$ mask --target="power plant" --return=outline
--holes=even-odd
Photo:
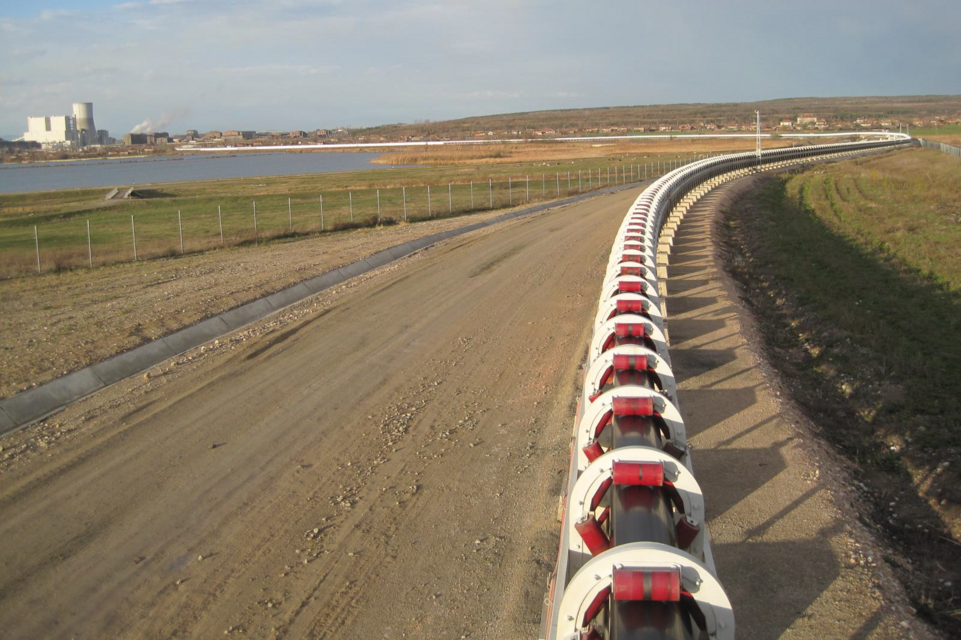
[[[28,116],[28,129],[24,134],[22,139],[26,141],[38,142],[45,148],[82,148],[87,146],[108,144],[109,140],[108,130],[97,130],[95,125],[93,111],[93,103],[87,102],[77,102],[72,105],[72,115],[58,116]]]

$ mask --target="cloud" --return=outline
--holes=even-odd
[[[212,73],[252,76],[277,75],[287,75],[308,76],[324,74],[336,70],[339,66],[321,66],[278,64],[255,64],[257,65],[215,68],[208,70]]]
[[[80,12],[71,10],[62,10],[64,9],[53,10],[45,9],[41,11],[40,16],[42,20],[51,20],[59,18],[78,16]]]
[[[138,8],[144,6],[144,3],[140,2],[124,2],[119,4],[113,5],[112,9],[119,10],[128,10]]]
[[[472,91],[467,93],[459,94],[463,97],[471,99],[501,99],[505,98],[512,99],[517,99],[523,96],[523,92],[511,91],[481,90],[479,91]]]

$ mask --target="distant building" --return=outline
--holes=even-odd
[[[307,136],[306,132],[302,131],[292,131],[288,134],[290,138],[303,138]]]
[[[147,140],[147,144],[155,145],[156,144],[168,144],[170,141],[170,135],[166,132],[155,132],[146,134]]]
[[[43,148],[68,147],[78,146],[78,134],[75,120],[73,116],[41,116],[37,117],[28,117],[28,129],[23,136],[23,140],[40,143]]]
[[[254,139],[255,131],[248,131],[232,130],[230,131],[225,131],[222,136],[226,139],[234,138],[232,139]]]
[[[124,145],[128,146],[135,145],[143,145],[147,144],[147,134],[130,133],[125,135],[123,139]]]
[[[185,134],[187,136],[198,137],[199,135],[198,131],[193,129],[188,129]]]
[[[801,114],[796,118],[796,122],[798,126],[808,126],[817,124],[817,118],[815,115],[807,113],[809,114]]]

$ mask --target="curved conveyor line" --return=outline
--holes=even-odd
[[[732,154],[698,161],[671,171],[643,190],[629,210],[614,243],[601,295],[572,440],[570,470],[557,563],[546,603],[542,638],[551,640],[652,639],[660,640],[708,637],[718,640],[734,640],[734,611],[718,579],[705,520],[704,497],[696,481],[682,414],[673,388],[663,283],[676,228],[693,203],[720,183],[756,172],[820,160],[833,160],[889,150],[912,143],[905,136],[891,136],[890,140],[792,147],[753,153]]]

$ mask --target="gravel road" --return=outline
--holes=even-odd
[[[558,540],[557,501],[564,479],[578,374],[612,237],[637,190],[592,200],[452,240],[292,309],[205,350],[94,395],[45,422],[4,439],[0,462],[0,625],[6,638],[308,637],[315,638],[529,638],[535,636]]]
[[[79,402],[51,419],[0,440],[0,628],[5,638],[536,638],[546,582],[557,553],[557,498],[565,481],[573,405],[599,288],[614,234],[636,192],[628,190],[456,238],[300,304],[265,321]],[[707,502],[720,577],[733,599],[741,638],[925,637],[871,537],[860,524],[845,488],[843,470],[783,405],[748,343],[747,324],[716,262],[709,236],[714,213],[710,196],[686,218],[677,239],[668,282],[669,327],[681,401],[694,442],[694,464]]]

